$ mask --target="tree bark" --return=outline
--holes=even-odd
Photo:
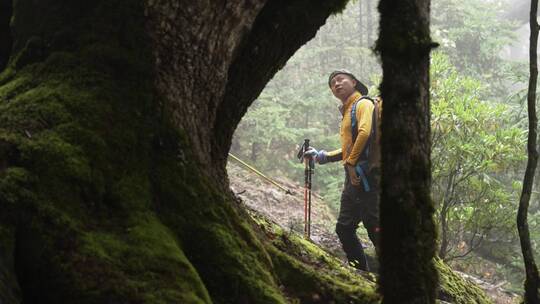
[[[227,154],[234,131],[251,103],[260,93],[276,72],[281,68],[300,46],[315,35],[317,31],[324,23],[331,12],[341,11],[346,6],[347,0],[319,1],[298,0],[294,1],[282,0],[268,1],[258,16],[251,31],[242,39],[242,43],[228,69],[226,88],[220,104],[217,109],[218,113],[217,118],[213,125],[212,151],[211,155],[219,171],[224,172]]]
[[[439,257],[444,261],[446,257],[448,250],[449,243],[447,234],[448,228],[447,215],[448,217],[448,210],[446,204],[446,202],[444,202],[440,212],[440,224],[441,228],[440,243],[441,243],[439,251]]]
[[[433,260],[436,250],[436,230],[433,217],[434,206],[430,196],[431,173],[430,162],[430,147],[429,66],[429,52],[433,46],[429,34],[430,0],[402,1],[381,0],[378,7],[380,14],[380,32],[376,48],[382,59],[383,79],[380,89],[384,103],[381,135],[382,155],[381,229],[380,286],[383,296],[383,303],[435,303],[437,283],[437,274]]]
[[[530,240],[527,218],[535,172],[538,160],[537,141],[537,124],[538,126],[536,111],[536,90],[538,73],[537,60],[537,47],[539,26],[537,22],[538,0],[531,0],[530,19],[530,75],[527,100],[528,108],[529,131],[528,138],[528,160],[523,183],[523,187],[520,199],[517,217],[517,224],[524,263],[526,275],[525,282],[525,304],[540,304],[539,293],[540,281],[538,269],[535,262]]]
[[[455,186],[454,184],[455,174],[452,172],[448,178],[446,186],[444,190],[444,195],[442,199],[442,203],[440,207],[440,213],[439,220],[440,218],[441,235],[439,236],[440,242],[439,257],[444,261],[448,252],[449,252],[448,225],[449,225],[448,220],[449,211],[451,207],[452,196],[453,190]]]
[[[9,28],[9,24],[12,14],[12,1],[4,0],[0,2],[0,41],[2,41],[2,44],[0,44],[0,71],[4,69],[7,64],[11,50],[12,44],[12,38],[10,34]]]
[[[312,37],[330,14],[343,8],[346,1],[277,1],[255,0],[216,1],[101,1],[21,0],[14,2],[12,29],[14,42],[9,64],[0,76],[0,189],[0,274],[10,282],[0,282],[0,297],[8,303],[207,303],[280,303],[286,301],[265,246],[255,234],[229,190],[225,171],[226,159],[233,132],[247,108],[274,74],[299,47]]]

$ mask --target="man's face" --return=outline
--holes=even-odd
[[[332,78],[330,83],[330,87],[333,94],[336,98],[345,101],[350,95],[354,93],[357,82],[353,78],[348,75],[344,74],[338,74]]]

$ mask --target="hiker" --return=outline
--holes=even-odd
[[[350,265],[358,269],[368,271],[369,269],[365,254],[361,243],[356,234],[359,223],[362,222],[367,230],[370,239],[378,253],[379,218],[378,207],[379,175],[379,153],[374,144],[376,125],[375,121],[378,109],[372,99],[367,97],[368,91],[367,87],[362,83],[350,72],[346,70],[338,70],[331,73],[328,80],[328,84],[334,96],[341,101],[340,110],[343,115],[340,130],[341,149],[330,152],[323,150],[318,151],[311,146],[305,153],[305,157],[310,157],[320,164],[342,160],[345,171],[345,180],[336,227],[336,231]]]

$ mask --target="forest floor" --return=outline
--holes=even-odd
[[[273,179],[292,193],[287,193],[262,179],[255,174],[230,161],[227,167],[230,185],[231,189],[247,208],[264,216],[286,229],[303,235],[304,225],[304,187],[298,182],[294,182],[285,178],[275,178]],[[333,232],[336,220],[336,214],[323,200],[318,194],[312,192],[311,235],[310,239],[326,251],[339,258],[345,263],[345,257],[343,253],[337,235]],[[468,274],[457,272],[463,277],[482,288],[495,304],[508,304],[519,303],[519,296],[504,290],[499,283],[488,282]],[[367,254],[373,256],[373,246],[368,240],[366,231],[362,226],[359,230],[359,236],[366,248]],[[374,258],[368,260],[374,261]]]

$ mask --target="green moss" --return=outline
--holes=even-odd
[[[81,183],[90,180],[90,169],[88,161],[84,156],[83,151],[78,147],[66,142],[57,132],[43,131],[32,137],[32,140],[24,140],[18,147],[21,153],[20,160],[28,166],[33,168],[39,174],[43,176],[56,176],[56,178],[64,180],[74,180],[74,183]]]
[[[4,171],[0,184],[3,210],[13,215],[16,210],[24,217],[29,217],[27,226],[22,228],[18,235],[18,255],[20,268],[19,277],[23,283],[25,291],[42,291],[32,276],[42,279],[44,270],[50,275],[46,282],[39,282],[40,287],[48,289],[46,294],[38,293],[45,301],[61,302],[98,303],[114,299],[131,302],[169,303],[178,301],[189,303],[210,303],[209,297],[200,279],[169,231],[152,214],[131,214],[128,222],[115,218],[103,229],[94,231],[89,227],[83,227],[84,218],[76,218],[65,212],[68,208],[61,208],[49,201],[42,201],[31,191],[33,183],[29,172],[21,168],[12,167]],[[0,235],[3,244],[1,254],[9,255],[15,252],[13,235],[10,230],[1,226]],[[0,266],[2,277],[13,276],[13,261],[1,259],[9,264]],[[8,299],[7,286],[3,285],[1,290],[3,299]],[[3,223],[10,223],[5,218],[7,214],[3,212]],[[15,279],[2,281],[12,284]],[[24,205],[12,206],[23,201]]]
[[[253,219],[271,241],[270,245],[268,246],[276,273],[288,296],[301,302],[342,303],[380,303],[380,297],[377,293],[374,275],[366,273],[359,274],[353,269],[311,242],[294,233],[286,233],[282,228],[260,216],[252,213]]]
[[[277,250],[271,250],[276,270],[287,294],[292,298],[304,303],[316,302],[327,303],[379,303],[380,299],[376,292],[376,288],[374,283],[369,284],[365,279],[362,280],[359,275],[356,279],[354,274],[349,274],[347,277],[341,276],[337,273],[329,272],[323,272],[318,268],[300,262],[295,258]],[[336,272],[340,272],[337,268]]]
[[[14,263],[13,258],[13,253],[15,245],[15,239],[13,230],[0,225],[0,244],[3,244],[0,248],[0,298],[2,298],[3,303],[9,304],[16,303],[20,303],[21,300],[20,295],[20,291],[17,280],[15,276],[13,267]]]
[[[15,74],[11,68],[7,69],[13,73],[6,72],[2,73],[3,79],[5,82],[0,89],[0,97],[3,102],[9,101],[13,98],[19,93],[24,91],[29,85],[29,78],[25,77],[14,77]]]
[[[32,176],[26,169],[18,167],[9,167],[0,174],[1,177],[0,182],[0,192],[2,208],[3,211],[0,217],[2,219],[2,223],[13,222],[13,218],[10,219],[15,211],[16,204],[35,201],[35,195],[31,190],[31,185],[36,181],[32,179]]]
[[[436,259],[435,264],[439,272],[440,284],[439,298],[448,302],[459,304],[487,304],[491,302],[480,288],[473,283],[466,280],[451,270],[449,266],[443,263],[440,259]]]
[[[173,234],[158,221],[151,208],[153,199],[149,174],[149,157],[158,108],[152,97],[151,57],[141,41],[143,23],[139,21],[143,11],[136,5],[110,1],[91,4],[90,15],[96,18],[73,18],[67,15],[68,23],[51,21],[38,38],[32,33],[37,27],[22,28],[22,23],[14,21],[17,37],[16,58],[0,76],[0,139],[7,148],[1,150],[7,166],[0,176],[0,205],[2,222],[12,229],[18,226],[16,248],[6,248],[7,252],[16,255],[17,272],[25,301],[53,302],[103,303],[111,301],[161,303],[181,302],[190,303],[210,303],[210,298],[196,271],[187,259]],[[62,30],[71,22],[92,24],[86,29],[106,32],[86,34]],[[120,33],[118,28],[103,28],[106,17],[121,21],[130,30]],[[19,1],[15,10],[15,20],[24,15],[27,2]],[[60,3],[45,0],[45,10],[53,9]],[[44,53],[37,54],[37,41],[44,41]],[[127,12],[131,15],[129,20],[115,16]],[[124,36],[120,44],[116,40],[121,34],[138,38]],[[48,18],[45,13],[37,18]],[[12,266],[8,274],[14,275]]]
[[[114,227],[97,230],[82,227],[71,217],[53,208],[42,208],[38,214],[34,216],[31,225],[18,234],[18,244],[19,274],[25,292],[43,291],[39,294],[40,300],[57,303],[101,303],[112,301],[163,303],[179,302],[194,303],[210,303],[208,295],[196,272],[184,255],[171,233],[151,214],[139,214],[137,222],[119,223]],[[33,276],[41,277],[44,270],[50,275],[47,282],[36,282]],[[33,295],[26,294],[25,300],[36,300]],[[47,288],[45,292],[40,288]]]
[[[272,272],[271,261],[262,243],[258,240],[245,220],[228,195],[221,193],[212,186],[211,180],[195,172],[194,163],[189,162],[190,152],[183,149],[184,137],[179,133],[175,135],[176,140],[164,140],[160,150],[162,163],[157,166],[154,188],[159,199],[158,206],[160,217],[180,238],[188,258],[196,268],[215,303],[286,303]],[[183,151],[182,156],[178,158],[178,151]],[[171,133],[164,130],[163,135]]]
[[[0,86],[2,86],[7,82],[11,80],[15,74],[15,72],[12,67],[7,67],[1,72],[0,73]]]
[[[95,285],[86,285],[89,290],[98,289],[102,290],[114,286],[122,289],[121,301],[137,300],[149,303],[169,303],[173,302],[194,303],[211,303],[210,298],[196,271],[187,259],[172,233],[151,214],[138,214],[138,219],[133,225],[120,231],[97,231],[84,234],[81,252],[85,260],[95,260],[102,264],[99,269],[114,269],[99,281],[94,281]],[[80,278],[85,281],[86,276]]]

